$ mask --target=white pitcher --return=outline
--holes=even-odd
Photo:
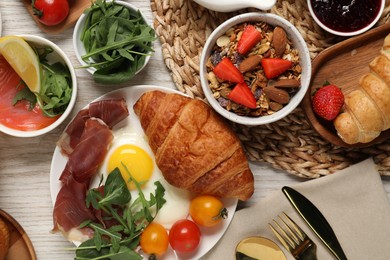
[[[268,10],[272,8],[275,4],[277,0],[195,0],[193,1],[211,10],[222,12],[229,12],[251,7],[256,8],[262,10]]]

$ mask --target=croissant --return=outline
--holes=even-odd
[[[384,43],[379,55],[369,64],[370,71],[362,76],[359,81],[359,87],[346,95],[345,100],[344,111],[338,115],[334,121],[334,125],[340,138],[345,142],[349,144],[363,143],[367,143],[379,136],[381,132],[390,128],[390,33],[385,39]]]
[[[203,101],[194,99],[178,94],[170,94],[159,91],[152,91],[144,94],[138,99],[133,108],[140,121],[147,137],[150,146],[155,155],[156,163],[166,180],[174,186],[188,190],[196,194],[206,194],[224,198],[236,198],[242,200],[248,200],[254,192],[254,178],[249,166],[245,153],[238,138],[225,122]]]

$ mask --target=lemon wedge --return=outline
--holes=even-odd
[[[0,53],[7,61],[15,71],[21,78],[32,92],[40,92],[40,65],[39,60],[36,54],[32,48],[22,37],[16,36],[5,36],[0,38]]]

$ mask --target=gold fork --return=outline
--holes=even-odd
[[[279,240],[287,250],[291,252],[295,259],[306,260],[317,260],[316,251],[316,245],[303,231],[287,214],[283,212],[282,216],[279,215],[278,217],[280,224],[275,220],[273,220],[273,224],[269,223],[270,228]]]

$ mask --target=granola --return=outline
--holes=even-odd
[[[224,108],[239,115],[253,117],[258,117],[272,114],[283,108],[286,104],[282,104],[276,100],[272,100],[265,92],[272,93],[274,96],[283,92],[287,92],[290,98],[299,90],[300,84],[295,83],[300,81],[302,69],[299,63],[299,54],[282,28],[278,27],[274,27],[264,22],[257,22],[255,23],[242,23],[235,26],[226,31],[226,33],[218,38],[209,58],[206,63],[207,71],[207,78],[214,97],[219,103]],[[241,72],[244,76],[246,83],[251,90],[256,100],[256,108],[252,109],[234,102],[228,96],[237,83],[222,80],[217,77],[213,71],[214,67],[225,57],[229,58],[232,62]],[[237,46],[243,32],[247,25],[252,25],[261,32],[262,38],[247,54],[243,55],[238,53]],[[291,67],[280,75],[271,79],[267,79],[260,61],[265,58],[279,58],[293,62]],[[277,81],[292,82],[296,82],[290,86],[282,83],[274,85]],[[264,91],[270,84],[273,88],[268,91]]]

